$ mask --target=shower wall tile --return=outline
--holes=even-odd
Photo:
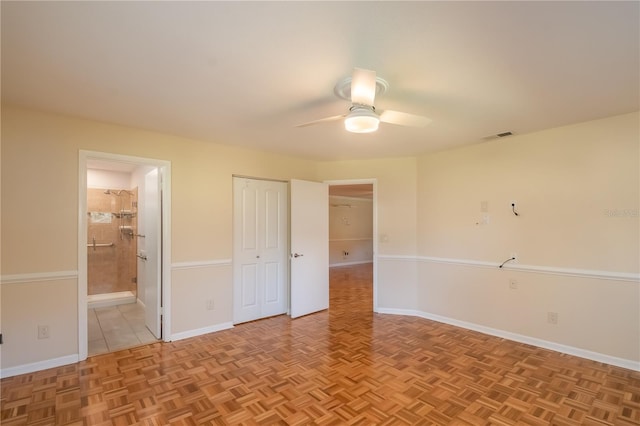
[[[132,202],[137,201],[137,187],[132,191],[133,195],[123,191],[119,197],[113,190],[111,194],[105,194],[103,189],[88,188],[87,193],[88,212],[109,212],[113,214],[111,223],[92,223],[89,217],[88,224],[88,244],[92,245],[94,237],[96,244],[105,244],[114,243],[114,247],[88,247],[88,295],[114,292],[129,291],[136,293],[136,285],[133,281],[137,274],[136,250],[137,242],[135,237],[120,232],[120,226],[131,226],[135,234],[137,227],[137,212]],[[132,215],[123,215],[119,214],[122,210],[131,211]]]

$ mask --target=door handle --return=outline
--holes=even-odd
[[[303,256],[303,254],[300,254],[296,253],[292,255],[294,256],[292,257],[297,258]]]

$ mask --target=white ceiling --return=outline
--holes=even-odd
[[[518,134],[639,110],[640,2],[107,2],[1,2],[2,102],[205,140],[317,159],[348,159],[413,155],[482,141],[485,137],[508,130]],[[334,85],[352,72],[353,66],[376,70],[391,86],[386,94],[375,99],[377,109],[392,109],[426,116],[434,120],[427,128],[415,129],[382,124],[377,134],[347,134],[339,121],[300,129],[297,124],[346,112],[350,104],[332,94]]]

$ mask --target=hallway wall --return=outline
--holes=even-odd
[[[339,266],[360,263],[373,262],[373,204],[371,199],[329,195],[329,266]]]

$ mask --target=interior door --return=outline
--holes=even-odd
[[[161,181],[158,169],[154,169],[145,175],[144,201],[144,240],[145,249],[139,253],[144,260],[139,262],[139,267],[144,268],[141,275],[143,279],[145,311],[145,323],[147,327],[156,338],[161,338]]]
[[[296,180],[290,180],[290,197],[291,263],[291,317],[294,318],[329,308],[329,248],[328,211],[329,207],[328,194],[328,184]]]
[[[234,276],[234,324],[286,313],[288,305],[287,278],[288,274],[287,261],[287,222],[288,218],[287,195],[287,183],[235,177],[233,181],[234,207],[234,254],[233,258]]]

